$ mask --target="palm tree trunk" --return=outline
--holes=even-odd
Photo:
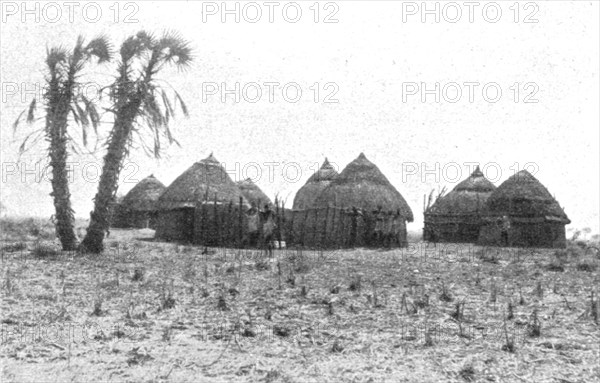
[[[113,130],[109,139],[107,152],[104,158],[104,163],[97,193],[94,199],[94,209],[91,213],[90,218],[90,223],[84,239],[81,244],[81,250],[93,253],[101,253],[104,249],[103,245],[104,235],[108,232],[110,224],[110,214],[109,207],[115,196],[118,186],[118,181],[123,162],[127,155],[131,133],[134,121],[139,109],[140,102],[135,101],[127,107],[118,112],[115,118]]]
[[[50,146],[49,150],[50,164],[52,168],[52,191],[51,195],[54,201],[55,211],[56,227],[57,235],[62,245],[63,250],[68,251],[73,251],[77,249],[77,243],[78,239],[75,233],[74,216],[74,212],[71,206],[69,184],[66,162],[68,157],[66,131],[68,122],[67,117],[69,112],[70,94],[61,94],[57,88],[54,88],[46,118],[46,129]]]
[[[54,136],[51,140],[52,147],[50,151],[50,155],[52,171],[52,195],[54,200],[57,234],[61,242],[63,250],[68,251],[73,251],[77,249],[77,237],[75,233],[74,222],[74,212],[71,206],[69,184],[67,169],[66,165],[67,159],[67,152],[66,141]]]

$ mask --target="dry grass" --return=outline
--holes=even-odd
[[[592,256],[560,258],[564,271],[550,271],[544,266],[556,257],[554,250],[528,250],[528,256],[517,262],[509,250],[498,251],[496,262],[475,256],[432,256],[436,246],[402,255],[399,250],[383,251],[361,249],[336,252],[333,257],[277,251],[273,260],[222,249],[202,253],[205,248],[144,241],[133,238],[153,235],[150,231],[113,230],[105,257],[82,257],[60,252],[54,258],[31,257],[34,241],[24,240],[29,250],[2,253],[2,342],[0,349],[3,382],[40,381],[118,381],[154,382],[209,381],[318,382],[417,381],[421,382],[460,381],[528,382],[549,381],[591,382],[600,380],[597,291],[591,300],[591,289],[599,285],[598,269],[581,269],[580,262],[599,263]]]

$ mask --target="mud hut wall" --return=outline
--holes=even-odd
[[[362,217],[357,217],[356,222],[355,238],[352,238],[352,216],[342,209],[330,207],[328,208],[317,208],[293,211],[288,228],[288,232],[287,236],[289,245],[294,246],[312,248],[340,248],[365,246],[369,244],[373,225],[372,221],[372,217],[368,214]]]
[[[517,247],[561,248],[566,248],[566,231],[564,223],[550,222],[513,222],[509,231],[509,236],[510,246]],[[499,224],[490,222],[481,226],[477,242],[479,245],[498,246],[502,246],[502,232]]]
[[[194,219],[193,242],[197,244],[208,246],[237,247],[241,247],[244,239],[248,233],[248,220],[243,207],[241,211],[239,205],[232,202],[229,204],[203,204],[194,209]]]
[[[458,242],[456,243],[465,242],[474,243],[478,241],[481,225],[479,222],[462,222],[458,221],[456,222],[426,222],[424,229],[424,240],[434,242]]]
[[[194,217],[194,210],[191,208],[178,208],[180,209],[164,210],[158,211],[156,222],[156,231],[155,236],[157,239],[169,241],[182,241],[191,242],[193,239]]]

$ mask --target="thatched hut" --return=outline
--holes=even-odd
[[[326,157],[324,162],[318,171],[311,175],[303,187],[298,190],[294,199],[292,209],[295,210],[303,210],[312,208],[317,197],[331,182],[338,174],[338,173],[330,163]]]
[[[437,199],[424,213],[424,229],[423,234],[424,240],[434,242],[477,242],[481,225],[481,218],[489,197],[496,188],[483,174],[478,166],[473,173],[466,179],[458,184],[451,192]]]
[[[480,231],[478,243],[482,245],[502,245],[503,217],[508,217],[509,227],[503,227],[507,234],[507,244],[511,246],[530,247],[562,248],[566,246],[566,236],[565,225],[571,222],[559,204],[544,186],[532,175],[527,170],[522,170],[509,178],[494,191],[488,199],[483,224]]]
[[[243,195],[250,204],[255,204],[256,207],[263,208],[265,204],[273,206],[273,203],[267,195],[249,178],[245,179],[247,180],[238,181],[237,184],[241,191]]]
[[[212,154],[209,157],[193,165],[177,178],[173,182],[164,192],[159,199],[159,215],[156,234],[157,239],[191,242],[208,245],[233,245],[241,240],[244,216],[243,211],[250,206],[240,189]]]
[[[119,219],[120,227],[139,228],[155,228],[158,211],[157,204],[160,197],[167,187],[152,175],[150,175],[142,180],[127,193],[119,204]]]
[[[387,211],[399,210],[406,221],[410,222],[414,220],[412,211],[403,197],[382,173],[377,166],[368,160],[362,152],[355,160],[349,163],[346,167],[316,199],[315,207],[339,206],[350,207],[354,206],[365,211],[374,211],[380,206]]]
[[[293,221],[291,233],[294,243],[302,246],[326,248],[334,247],[381,246],[381,242],[373,238],[376,219],[375,210],[380,210],[389,214],[389,221],[393,222],[395,232],[389,234],[394,236],[394,247],[406,245],[406,221],[413,222],[413,216],[412,211],[402,196],[376,166],[361,153],[358,158],[353,161],[338,175],[331,180],[329,185],[321,191],[316,198],[312,207],[301,211],[294,211]]]

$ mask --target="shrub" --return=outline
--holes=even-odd
[[[40,244],[38,243],[31,252],[31,253],[34,258],[43,259],[54,258],[61,254],[59,250],[58,250],[54,247],[50,245],[46,244]]]
[[[554,259],[555,259],[561,262],[566,262],[568,259],[569,254],[566,249],[559,249],[554,252]]]
[[[485,249],[480,249],[475,254],[477,258],[484,262],[495,264],[499,264],[498,254],[497,252],[490,249],[484,250]]]
[[[564,267],[564,262],[562,261],[557,257],[554,259],[546,265],[546,269],[550,271],[559,272],[564,272],[565,268]]]
[[[579,271],[592,272],[596,270],[598,265],[594,262],[590,260],[583,260],[577,264],[577,268]]]
[[[225,298],[224,295],[220,295],[218,299],[217,306],[218,309],[222,311],[224,311],[228,310],[228,306]]]
[[[424,294],[416,299],[415,300],[414,305],[419,308],[424,308],[429,306],[429,296],[428,294]]]
[[[38,240],[51,240],[55,238],[55,229],[53,224],[48,220],[43,220],[31,218],[5,218],[0,221],[2,231],[4,238],[19,240],[26,240],[34,237]]]
[[[527,325],[528,335],[531,337],[540,337],[541,335],[541,322],[540,322],[538,317],[537,310],[534,310]]]
[[[143,281],[145,273],[145,269],[143,268],[135,268],[134,271],[132,278],[132,281]]]
[[[102,309],[102,300],[103,299],[99,298],[95,300],[94,304],[94,308],[91,314],[89,315],[96,316],[102,316],[104,312]]]
[[[584,248],[577,246],[569,245],[566,250],[566,252],[569,258],[574,258],[576,259],[581,257],[586,254],[585,253]]]
[[[466,381],[470,382],[475,380],[475,371],[472,365],[466,365],[459,371],[459,375]]]
[[[358,276],[354,276],[350,283],[349,288],[350,291],[360,291],[362,287],[362,278],[359,274]]]
[[[445,285],[443,282],[442,287],[442,291],[439,296],[439,299],[446,302],[450,302],[454,299]]]
[[[507,306],[507,318],[508,320],[512,320],[514,317],[514,311],[513,306],[511,302],[509,302]]]
[[[309,261],[308,257],[301,253],[295,253],[297,254],[293,254],[289,257],[289,261],[293,266],[293,270],[298,273],[306,273],[310,271],[311,267],[310,261]]]
[[[456,319],[457,321],[461,321],[464,317],[464,303],[462,302],[456,302],[455,305],[454,311],[450,314],[452,318]]]
[[[332,346],[332,352],[335,353],[341,353],[344,349],[344,348],[340,343],[338,340],[335,340]]]
[[[17,243],[13,243],[5,245],[2,247],[2,251],[5,252],[15,252],[25,250],[27,247],[25,243],[23,242],[15,242]]]
[[[255,265],[255,269],[259,271],[268,270],[270,269],[270,265],[268,261],[264,259],[262,259],[257,261],[256,260],[254,267]]]
[[[278,336],[283,337],[288,337],[290,334],[290,329],[284,326],[275,325],[273,328],[273,333]]]

